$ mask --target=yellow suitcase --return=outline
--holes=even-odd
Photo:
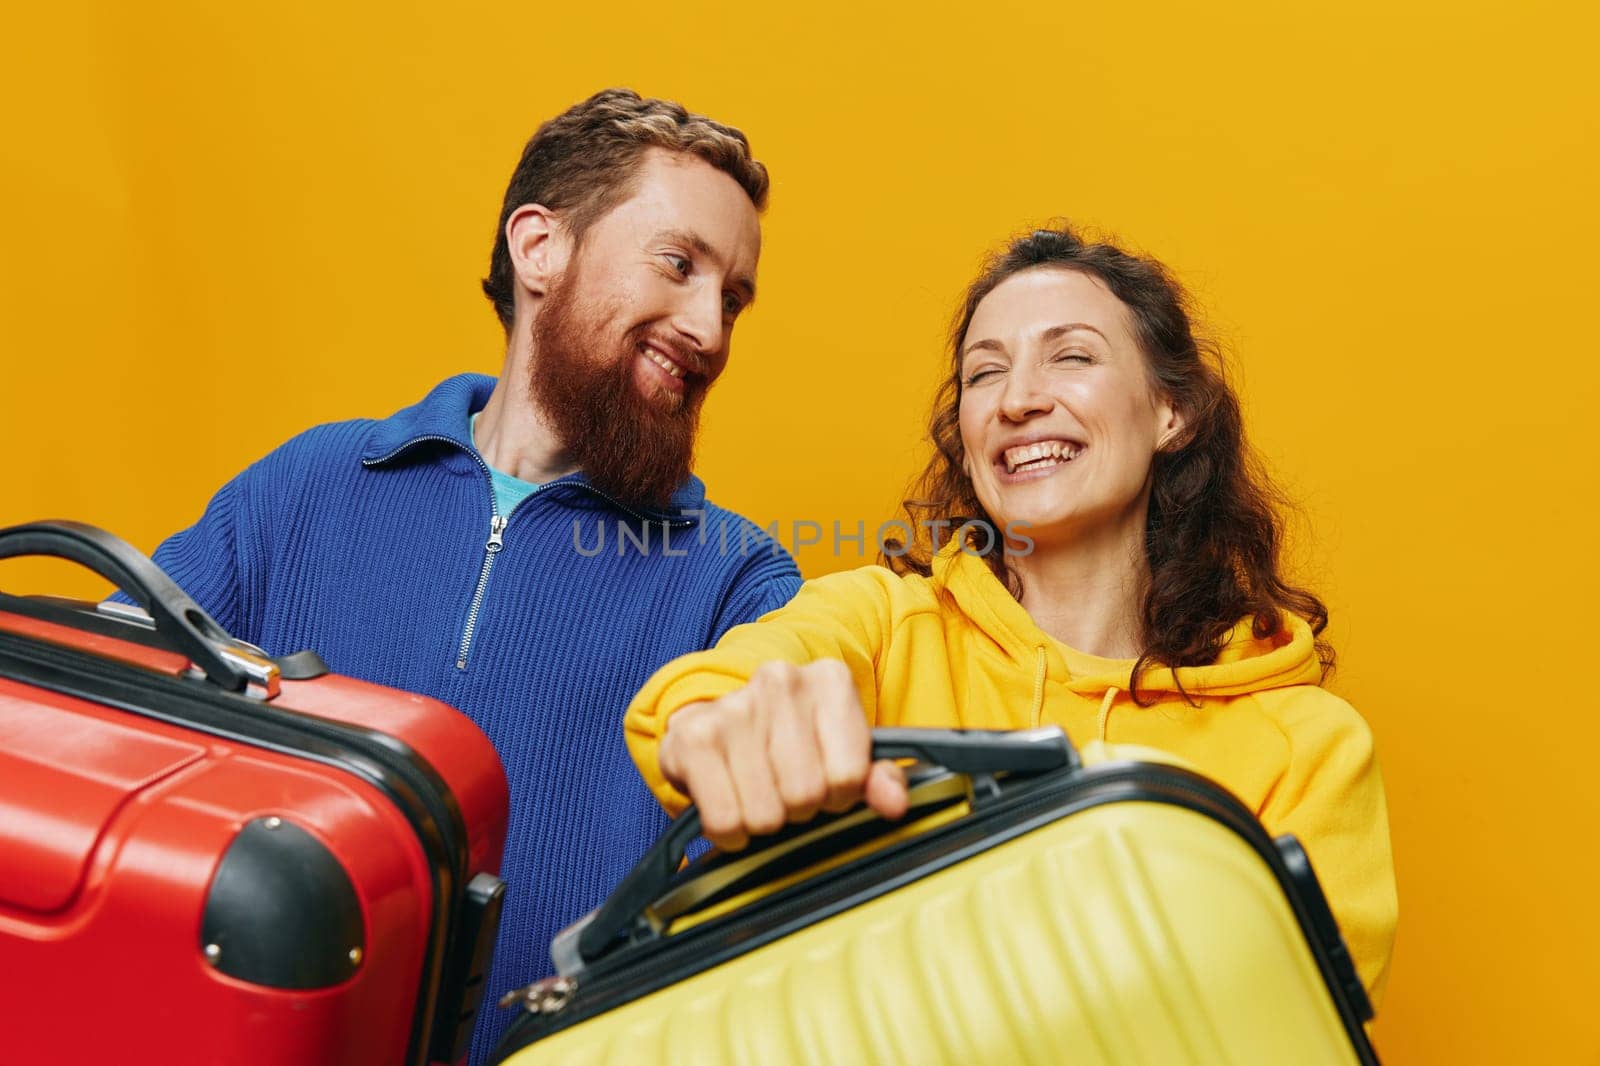
[[[601,907],[559,935],[551,951],[559,975],[513,993],[501,1005],[521,1011],[492,1060],[509,1066],[878,1063],[1311,1066],[1378,1062],[1363,1027],[1372,1011],[1305,854],[1292,836],[1272,841],[1246,808],[1219,786],[1151,751],[1093,744],[1079,757],[1059,728],[1007,733],[882,729],[873,734],[877,757],[912,758],[912,809],[900,823],[886,824],[864,809],[790,828],[739,853],[679,865],[699,826],[692,810],[684,815]]]

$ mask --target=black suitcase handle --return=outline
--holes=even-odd
[[[170,641],[173,648],[188,657],[205,675],[208,680],[229,691],[245,691],[250,680],[245,670],[229,660],[219,647],[232,643],[233,638],[173,581],[150,560],[126,542],[97,527],[70,520],[49,520],[14,526],[0,530],[0,559],[25,556],[55,557],[75,562],[106,578],[139,603],[151,615],[157,632]]]
[[[882,728],[872,731],[872,760],[912,758],[962,774],[1037,773],[1082,765],[1077,752],[1059,726],[1013,731]],[[627,930],[668,887],[679,868],[689,845],[701,834],[699,811],[691,804],[671,825],[596,911],[556,939],[560,945],[576,930],[578,962],[589,963],[598,958],[619,934]]]

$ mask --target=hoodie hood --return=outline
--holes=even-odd
[[[1069,648],[1040,629],[982,559],[963,551],[955,539],[934,558],[931,582],[936,593],[949,596],[980,631],[1023,670],[1039,673],[1039,687],[1046,681],[1063,684],[1079,695],[1111,697],[1128,686],[1134,660],[1101,658]],[[1163,666],[1150,667],[1140,678],[1141,693],[1179,693],[1179,686],[1191,696],[1237,696],[1279,687],[1319,683],[1322,671],[1309,623],[1288,612],[1282,630],[1269,638],[1256,638],[1250,617],[1240,620],[1231,630],[1215,663],[1173,670]]]

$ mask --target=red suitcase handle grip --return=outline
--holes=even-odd
[[[24,556],[56,557],[79,563],[115,584],[150,614],[159,633],[203,671],[208,680],[231,692],[245,691],[249,681],[246,671],[228,660],[218,646],[231,643],[232,637],[171,579],[150,560],[126,542],[95,526],[68,520],[52,520],[24,524],[0,530],[0,559]]]

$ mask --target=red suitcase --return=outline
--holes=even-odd
[[[502,888],[497,876],[509,804],[503,772],[489,741],[466,717],[436,701],[333,675],[309,652],[274,661],[227,635],[143,555],[99,530],[73,523],[39,523],[0,531],[0,557],[53,554],[91,566],[141,603],[152,617],[71,601],[0,594],[0,1063],[420,1064],[463,1059],[494,939]]]

